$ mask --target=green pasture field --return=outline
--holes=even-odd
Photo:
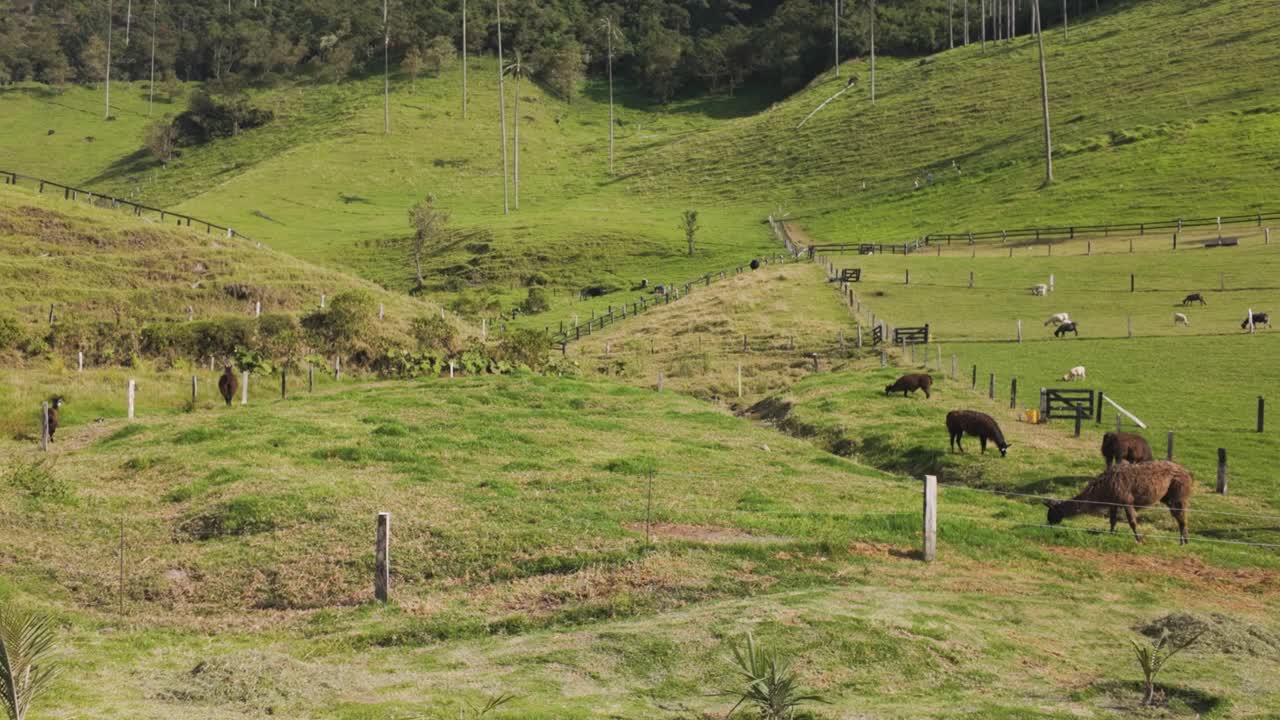
[[[1130,538],[1052,533],[1036,528],[1042,509],[961,488],[944,489],[939,564],[918,561],[919,486],[843,460],[690,398],[602,382],[524,376],[331,386],[284,401],[254,398],[248,406],[93,422],[83,415],[69,418],[43,467],[30,442],[0,441],[10,492],[0,496],[5,564],[0,597],[36,600],[59,613],[67,672],[40,708],[40,717],[221,718],[269,715],[314,718],[457,717],[471,704],[506,692],[516,696],[495,718],[629,717],[690,718],[727,711],[733,702],[714,693],[733,684],[729,649],[748,631],[795,659],[803,680],[832,704],[814,708],[820,718],[865,713],[887,718],[1131,716],[1138,696],[1126,638],[1168,610],[1229,611],[1233,626],[1267,633],[1276,598],[1266,584],[1275,559],[1233,546],[1135,545]],[[1168,671],[1169,717],[1259,717],[1280,700],[1280,656],[1263,647],[1246,660],[1208,648],[1194,651]],[[392,605],[369,603],[374,514],[392,512]],[[123,595],[116,561],[122,527],[126,551]],[[645,513],[654,520],[652,544],[645,542]],[[1079,615],[1079,607],[1105,605],[1109,612]]]

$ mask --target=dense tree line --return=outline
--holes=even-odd
[[[537,79],[570,97],[584,72],[603,77],[606,66],[606,37],[599,20],[614,18],[620,35],[613,43],[615,71],[663,101],[681,92],[722,91],[755,81],[790,91],[833,64],[836,0],[505,0],[503,9],[504,43],[524,56]],[[350,73],[380,68],[383,48],[382,0],[112,0],[110,23],[113,30],[112,77],[125,80],[149,78],[153,17],[158,78],[259,84],[300,72],[338,80]],[[92,83],[103,79],[107,63],[108,0],[0,0],[0,82],[27,80]],[[390,0],[389,29],[393,62],[415,75],[426,64],[439,69],[449,61],[440,53],[444,39],[460,48],[462,0]],[[949,26],[960,44],[964,0],[877,0],[876,50],[884,55],[920,55],[947,48]],[[841,58],[857,57],[868,52],[868,0],[840,0]],[[493,51],[497,43],[493,0],[468,0],[469,50],[473,54]],[[1031,0],[1013,0],[1018,34],[1027,32],[1031,23]],[[980,0],[967,0],[972,36],[978,37]],[[1058,20],[1067,6],[1045,0],[1045,25]],[[988,21],[992,38],[999,20]],[[1081,0],[1072,0],[1072,12],[1081,9]]]

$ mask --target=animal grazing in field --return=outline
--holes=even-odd
[[[1069,333],[1071,333],[1078,337],[1078,324],[1074,321],[1068,321],[1070,322],[1065,322],[1058,326],[1054,333],[1054,337],[1062,337]]]
[[[760,267],[760,263],[759,259],[752,259],[749,265],[752,270],[756,270]]]
[[[978,438],[981,446],[981,452],[985,453],[988,441],[992,442],[999,450],[1002,457],[1007,456],[1007,449],[1011,446],[1005,439],[996,421],[990,416],[981,412],[964,410],[955,410],[948,413],[946,420],[952,450],[958,450],[963,453],[961,442],[962,436],[967,433]]]
[[[1270,327],[1269,315],[1266,313],[1258,313],[1254,312],[1241,323],[1241,329],[1249,329],[1251,319],[1252,320],[1252,324],[1255,328],[1261,326]]]
[[[1068,313],[1058,313],[1051,316],[1044,322],[1044,326],[1054,325],[1056,326],[1065,323],[1071,322],[1070,318]]]
[[[1048,291],[1048,286],[1045,284],[1038,284],[1032,287],[1032,291],[1033,295],[1038,296],[1045,296]]]
[[[1122,508],[1137,542],[1144,541],[1137,528],[1137,508],[1148,507],[1160,502],[1168,506],[1180,530],[1180,545],[1189,543],[1186,514],[1195,483],[1190,472],[1178,464],[1166,460],[1139,464],[1116,464],[1090,482],[1083,491],[1069,501],[1045,501],[1048,508],[1047,520],[1050,525],[1057,525],[1066,518],[1085,513],[1109,510],[1110,528],[1114,534],[1119,512]]]
[[[1070,369],[1062,378],[1063,381],[1067,381],[1082,380],[1086,379],[1086,368],[1083,366],[1077,366]]]
[[[1139,435],[1131,433],[1119,432],[1108,432],[1104,435],[1101,447],[1101,452],[1108,468],[1120,462],[1139,463],[1151,462],[1153,458],[1153,453],[1147,441]]]
[[[1188,326],[1190,325],[1188,317],[1184,313],[1176,312],[1174,314],[1174,322],[1175,326],[1179,325]]]
[[[218,378],[218,388],[227,406],[231,406],[234,397],[239,387],[239,382],[230,365],[225,365],[223,374]]]
[[[924,391],[926,398],[930,397],[931,386],[933,381],[931,375],[925,373],[906,374],[899,378],[892,384],[886,386],[885,391],[886,395],[895,392],[901,391],[906,398],[909,393],[919,389]]]
[[[1194,302],[1198,302],[1202,305],[1208,305],[1201,293],[1193,293],[1188,295],[1182,300],[1181,305],[1185,307]]]
[[[48,412],[48,438],[49,442],[53,441],[54,435],[60,424],[60,414],[59,410],[61,405],[65,401],[61,396],[55,395],[50,400]]]

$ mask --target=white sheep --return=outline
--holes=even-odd
[[[1048,286],[1045,284],[1038,284],[1032,287],[1033,295],[1038,296],[1045,296],[1048,291]]]
[[[1058,313],[1051,316],[1044,322],[1044,326],[1053,325],[1058,325],[1070,322],[1070,318],[1068,313]]]
[[[1190,323],[1188,317],[1184,313],[1178,312],[1174,312],[1174,322],[1175,326],[1180,325],[1187,326],[1189,327]]]
[[[1069,370],[1061,379],[1065,381],[1082,380],[1086,379],[1086,368],[1083,366],[1076,366]]]

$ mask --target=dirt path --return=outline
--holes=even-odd
[[[794,223],[782,223],[794,243],[803,247],[808,247],[815,244],[814,240],[799,226]]]

